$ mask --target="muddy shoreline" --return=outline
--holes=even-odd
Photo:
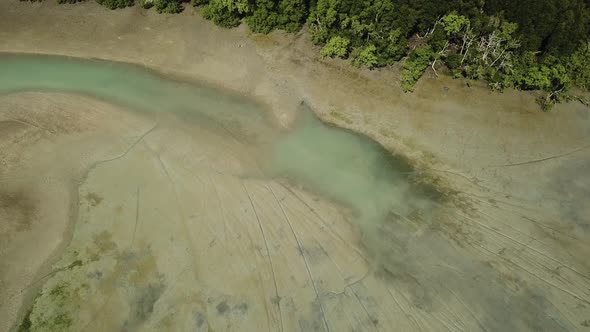
[[[191,8],[176,16],[161,15],[135,7],[112,12],[94,3],[60,6],[52,2],[34,3],[3,3],[0,8],[0,52],[50,54],[137,64],[164,76],[226,90],[264,105],[276,125],[287,128],[294,123],[300,101],[306,102],[323,122],[363,134],[416,167],[421,176],[453,195],[449,215],[435,224],[416,224],[417,230],[398,226],[396,239],[414,249],[397,253],[408,259],[426,259],[430,249],[412,246],[414,240],[436,236],[454,243],[465,258],[451,259],[448,264],[470,276],[479,274],[460,264],[465,261],[481,263],[498,275],[499,290],[513,289],[516,298],[511,304],[516,308],[528,303],[522,292],[535,295],[544,314],[559,316],[559,324],[572,330],[583,329],[590,297],[585,290],[590,268],[583,258],[590,254],[588,243],[590,179],[590,149],[584,148],[590,140],[590,109],[578,103],[559,104],[552,113],[540,113],[532,94],[510,91],[498,93],[474,83],[470,89],[462,81],[426,76],[418,85],[415,94],[404,94],[399,87],[396,68],[374,71],[357,70],[340,60],[320,60],[305,31],[295,36],[276,31],[268,36],[250,35],[244,26],[233,30],[224,30],[203,19]],[[60,239],[52,236],[46,240],[56,244],[42,265],[28,264],[27,278],[32,281],[48,273],[69,240],[80,213],[79,185],[86,180],[92,163],[117,154],[135,135],[129,134],[93,155],[82,154],[85,167],[67,183],[70,198],[63,201],[70,207],[69,220]],[[8,105],[0,109],[0,120],[20,119],[9,107],[44,105],[46,111],[59,105],[66,112],[55,120],[73,121],[83,127],[94,125],[107,132],[118,126],[110,120],[75,118],[76,110],[88,106],[93,115],[108,107],[97,101],[63,95],[24,94],[1,98]],[[459,312],[465,328],[475,330],[487,327],[552,329],[549,322],[539,326],[508,314],[500,306],[491,308],[478,302],[483,313],[471,312],[460,304],[475,300],[472,293],[460,293],[451,312]],[[17,316],[13,308],[3,307],[0,316],[8,325],[1,325],[0,330],[7,329],[23,316],[38,289],[30,288]],[[435,294],[447,294],[431,284],[427,273],[418,268],[402,264],[401,268]],[[2,146],[1,155],[12,156],[14,150],[28,151],[25,143],[48,147],[46,141],[24,140],[18,144]],[[150,123],[126,115],[126,120],[137,133],[145,132]],[[53,144],[65,137],[74,140],[84,136],[84,129],[77,133],[63,131],[48,140]],[[408,304],[408,312],[422,317],[420,301]],[[414,286],[401,276],[401,292],[413,293]],[[35,120],[40,115],[33,113],[26,115],[41,125],[52,125],[50,120]],[[439,313],[433,308],[422,324],[432,328],[427,322]],[[159,133],[151,144],[157,145],[168,136]],[[506,326],[492,320],[507,314]],[[123,114],[115,107],[110,107],[109,114]],[[575,273],[560,273],[561,268]],[[55,221],[56,228],[65,226]],[[347,241],[356,241],[353,235]]]

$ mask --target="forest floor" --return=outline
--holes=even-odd
[[[7,331],[23,318],[41,287],[60,286],[65,270],[77,293],[74,300],[87,302],[76,323],[78,328],[101,331],[137,327],[147,330],[222,330],[439,331],[590,330],[590,186],[590,109],[578,103],[560,104],[550,113],[541,113],[533,95],[515,91],[493,92],[480,84],[427,75],[412,94],[402,93],[395,68],[372,71],[355,69],[341,60],[321,60],[305,32],[295,35],[278,32],[263,36],[249,34],[244,26],[231,30],[219,29],[191,8],[179,15],[162,15],[135,7],[112,12],[92,2],[74,5],[1,1],[0,6],[0,52],[27,52],[96,58],[142,64],[167,75],[214,84],[254,98],[267,105],[278,125],[289,128],[303,99],[322,120],[368,135],[391,151],[406,157],[449,198],[433,221],[392,222],[381,252],[367,249],[360,233],[347,220],[347,214],[330,201],[274,180],[244,179],[232,175],[243,153],[240,143],[205,131],[196,132],[171,117],[155,129],[153,120],[91,98],[51,93],[23,93],[0,97],[0,331]],[[92,261],[87,265],[51,266],[68,261]],[[92,295],[79,295],[86,286]],[[158,236],[166,230],[171,238]],[[195,171],[207,176],[194,178]]]

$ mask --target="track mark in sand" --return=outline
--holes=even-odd
[[[566,322],[570,324],[570,328],[568,328],[562,324],[561,323],[559,319],[553,319],[554,318],[548,315],[547,316],[554,320],[554,321],[565,329],[565,331],[575,331],[576,329],[576,324],[567,316],[560,310],[558,306],[557,306],[547,297],[544,299],[555,309],[560,316],[560,318],[565,318]]]
[[[460,327],[455,323],[453,323],[451,319],[450,321],[452,322],[448,322],[442,319],[439,315],[443,316],[443,318],[448,319],[447,315],[445,313],[439,312],[437,314],[433,312],[429,312],[429,316],[434,318],[437,321],[449,331],[456,331],[465,332],[465,330]],[[405,296],[401,295],[404,299],[405,300],[409,303],[409,301]],[[454,316],[451,312],[450,314]],[[451,325],[453,326],[448,326]]]
[[[498,230],[493,227],[488,226],[475,220],[473,220],[476,224],[483,228],[495,233],[506,238],[519,245],[536,253],[542,257],[544,257],[551,261],[558,264],[562,267],[567,269],[577,274],[581,277],[585,279],[590,280],[590,278],[583,274],[573,267],[565,264],[562,261],[542,252],[534,247],[520,241]],[[517,233],[519,233],[527,237],[531,240],[531,243],[535,241],[546,246],[547,244],[511,226],[500,221],[500,224],[504,225],[509,228],[513,229]],[[496,220],[492,216],[479,212],[490,220]]]
[[[447,330],[452,332],[456,330],[457,329],[452,328],[448,323],[443,320],[437,315],[430,315],[433,317],[443,326],[447,329]],[[460,332],[464,332],[465,331],[459,328],[459,330]]]
[[[471,244],[474,248],[484,252],[498,258],[515,266],[544,283],[573,297],[574,298],[587,304],[590,304],[590,301],[563,287],[531,271],[524,266],[517,263],[487,248],[481,244]],[[458,215],[461,217],[471,221],[477,224],[479,224],[478,222],[464,215]],[[552,270],[547,267],[540,262],[537,262],[544,268],[552,272]],[[522,244],[524,249],[528,248],[530,246]],[[514,240],[509,237],[506,238],[513,240],[516,243],[520,244],[520,242]],[[493,231],[487,230],[493,233],[498,233],[497,231]],[[571,281],[566,279],[567,282],[571,284]],[[484,226],[480,226],[484,229],[488,229]],[[577,272],[572,269],[568,269],[574,272]],[[504,233],[499,232],[500,236]],[[567,268],[567,266],[563,265],[562,266]]]
[[[349,247],[351,245],[346,241],[335,231],[329,225],[321,215],[302,198],[297,193],[287,186],[281,183],[279,183],[284,189],[288,191],[303,204],[322,222],[332,235],[341,241],[345,246]],[[365,257],[364,253],[354,246],[351,246],[354,251],[366,262],[369,260]]]
[[[440,283],[440,285],[448,290],[466,309],[473,317],[482,331],[486,332],[488,331],[477,316],[471,309],[468,305],[464,303],[464,302],[451,288],[447,286],[443,283]]]
[[[353,287],[353,284],[350,285],[350,289],[354,295],[358,302],[361,306],[366,314],[370,322],[372,323],[376,330],[380,332],[381,331],[378,325],[378,321],[371,315],[366,307],[362,301],[359,296],[355,291]],[[363,280],[359,280],[359,282],[361,281]]]
[[[125,157],[131,150],[149,134],[158,127],[157,122],[153,127],[145,132],[135,141],[122,153],[112,158],[107,159],[98,161],[91,165],[88,169],[87,173],[89,173],[94,169],[100,165],[106,163]],[[33,281],[22,289],[20,293],[15,294],[10,298],[14,298],[18,294],[20,294],[36,284],[47,278],[52,276],[62,270],[55,270],[57,271],[52,271],[43,276],[38,279]],[[32,126],[37,128],[37,126],[24,122],[21,123]],[[49,132],[51,132],[46,129],[42,128],[38,128]],[[12,120],[8,120],[10,121],[19,122],[21,121]]]
[[[355,247],[349,244],[336,232],[332,229],[319,213],[317,213],[313,207],[312,207],[302,198],[294,191],[290,188],[281,183],[279,183],[283,188],[289,192],[310,210],[325,226],[328,229],[332,236],[336,238],[342,242],[346,248],[351,248],[368,264],[368,259],[364,257],[364,254]],[[332,263],[336,268],[341,279],[345,282],[350,281],[345,277],[341,268],[327,251],[322,244],[322,242],[317,239],[314,232],[312,232],[311,235],[318,244],[319,248]],[[350,283],[344,287],[342,293],[349,286],[361,281],[368,276],[368,272],[362,277],[357,281]],[[320,229],[324,230],[323,228]]]
[[[544,223],[524,215],[521,215],[521,218],[527,220],[541,228],[545,228],[555,233],[563,236],[569,238],[569,239],[579,243],[580,244],[586,246],[590,246],[587,242],[573,236],[565,232],[547,225]]]
[[[144,138],[157,128],[159,124],[157,122],[152,128],[148,130],[137,138],[137,140],[132,143],[124,152],[114,157],[96,162],[88,168],[88,173],[100,165],[106,163],[114,161],[122,158],[129,154],[135,147],[136,145],[144,140]]]
[[[406,318],[409,318],[414,324],[418,329],[420,331],[424,331],[422,327],[415,318],[414,316],[406,312],[397,299],[393,294],[393,293],[389,287],[385,286],[385,287],[390,295],[391,297],[400,309]]]
[[[343,295],[348,288],[353,289],[352,287],[353,287],[362,282],[368,277],[370,276],[370,272],[367,272],[364,276],[357,280],[348,284],[343,287],[342,291],[335,293],[337,292],[327,292],[327,294],[335,295],[338,296]],[[343,278],[342,278],[343,280],[345,279]]]
[[[358,317],[358,315],[353,315],[347,314],[347,312],[346,308],[342,308],[340,309],[346,318],[346,320],[351,328],[351,331],[356,331],[353,326],[362,326],[363,324],[362,318]],[[340,298],[338,299],[338,303],[341,307],[342,305],[342,299]]]
[[[479,183],[481,182],[475,175],[471,178],[466,175],[463,174],[455,171],[432,168],[425,167],[424,170],[432,171],[434,172],[445,173],[457,176],[462,178],[479,188],[486,192],[490,191],[490,188],[484,186]],[[414,172],[406,172],[406,174],[414,175],[416,174],[415,170]]]
[[[209,175],[209,180],[211,185],[215,192],[221,213],[223,222],[223,243],[227,243],[227,228],[226,211],[225,211],[223,202],[215,184],[215,182],[210,174]]]
[[[17,296],[28,290],[28,289],[47,278],[51,277],[58,273],[66,270],[74,266],[73,263],[72,264],[57,269],[49,272],[35,280],[30,283],[21,289],[20,292],[16,293],[9,297],[9,299],[12,299]]]
[[[545,231],[549,230],[554,233],[567,238],[583,246],[590,246],[587,242],[580,239],[554,227],[549,226],[545,222],[537,221],[517,210],[520,209],[530,213],[538,213],[539,208],[528,207],[493,198],[465,192],[460,192],[481,204],[489,205],[491,208],[515,215],[532,223]],[[518,232],[526,236],[530,237],[529,235],[518,230],[506,223],[501,223],[508,227],[514,229]],[[501,207],[501,205],[506,205],[514,208],[515,210]],[[556,221],[550,218],[546,220],[555,223]],[[534,239],[540,243],[548,245],[538,239]],[[490,203],[489,199],[492,199],[496,202]],[[498,204],[494,205],[494,203]]]
[[[415,318],[418,323],[422,322],[426,322],[426,321],[422,316],[422,312],[420,308],[417,309],[419,310],[415,310],[416,314]],[[433,317],[437,320],[443,325],[448,329],[446,330],[452,331],[452,329],[436,315],[430,315]],[[411,304],[413,303],[401,292],[399,292],[399,295],[403,298],[406,303]],[[414,308],[418,308],[417,307],[414,303]],[[387,290],[391,291],[389,288]],[[425,324],[428,325],[430,324]]]
[[[549,285],[569,295],[578,300],[587,304],[590,304],[590,301],[583,298],[568,290],[563,288],[536,274],[532,272],[523,266],[514,262],[507,258],[497,253],[492,251],[485,247],[481,245],[477,246],[477,247],[482,249],[487,252],[493,256],[500,258],[500,259],[509,263],[521,269],[532,276]]]
[[[142,141],[147,150],[156,158],[159,163],[166,178],[169,183],[174,194],[179,216],[181,220],[181,224],[187,241],[189,245],[190,253],[192,257],[191,263],[194,270],[192,271],[195,272],[196,270],[196,265],[194,261],[197,257],[195,247],[190,233],[187,224],[185,215],[184,215],[179,196],[175,185],[168,171],[159,154],[152,149],[143,138],[145,135],[139,140]]]
[[[543,162],[546,161],[563,157],[571,155],[576,153],[590,148],[590,144],[589,144],[562,154],[557,155],[544,158],[527,161],[523,162],[510,164],[491,166],[483,168],[484,170],[487,169],[493,168],[512,167],[526,165]]]
[[[341,279],[345,282],[347,282],[347,278],[345,277],[343,272],[339,265],[334,260],[327,251],[322,244],[322,242],[317,239],[314,233],[315,232],[311,232],[311,235],[317,244],[319,248],[323,253],[332,263],[335,267]],[[346,285],[348,286],[345,286],[342,292],[344,292],[344,289],[350,285]],[[362,279],[367,276],[365,274],[365,276],[360,279]],[[357,282],[354,282],[350,284],[353,284]]]
[[[137,188],[136,197],[136,204],[135,223],[132,238],[131,245],[132,247],[134,242],[137,230],[139,218],[140,204],[140,187],[138,184]]]
[[[465,320],[455,312],[453,311],[451,307],[447,305],[447,301],[441,298],[439,290],[428,293],[440,303],[440,305],[444,310],[439,310],[438,314],[448,321],[444,322],[436,313],[431,313],[430,316],[435,318],[442,324],[450,331],[457,330],[463,332],[468,331],[465,326]],[[443,284],[439,282],[430,278],[426,278],[425,281],[434,284],[439,285]]]
[[[167,286],[165,291],[160,296],[160,298],[164,298],[164,295],[173,290],[176,286],[182,276],[190,269],[192,264],[190,263],[189,263],[174,277],[172,282]],[[172,309],[172,308],[168,311],[169,313]]]
[[[18,123],[27,126],[36,128],[42,131],[46,132],[50,134],[55,134],[57,133],[53,131],[38,125],[19,119],[10,119],[6,120],[0,121],[0,123],[4,123],[9,122]]]
[[[461,217],[472,222],[477,226],[491,233],[496,234],[500,237],[505,238],[519,246],[524,250],[528,250],[529,252],[536,253],[539,257],[544,258],[555,263],[560,267],[567,269],[584,279],[589,280],[588,276],[583,274],[573,267],[565,264],[561,261],[550,256],[533,247],[526,243],[524,243],[494,228],[481,223],[478,221],[465,215],[457,214]],[[536,277],[555,287],[571,295],[576,294],[558,286],[539,276]],[[547,266],[540,261],[536,262],[547,270],[551,271],[552,269]],[[532,273],[523,267],[500,255],[505,260],[512,262],[526,271]],[[590,304],[590,301],[581,298],[576,295],[575,296],[583,301]],[[531,242],[537,240],[531,237]],[[565,280],[572,284],[572,280]],[[494,219],[488,216],[488,218]]]
[[[505,192],[500,191],[496,191],[486,194],[497,195],[496,197],[489,196],[482,193],[480,194],[473,192],[460,191],[460,194],[470,197],[476,201],[485,203],[489,205],[494,206],[489,200],[493,200],[496,204],[497,203],[503,204],[512,207],[516,209],[520,209],[528,212],[535,213],[539,211],[539,206],[530,204],[527,200],[510,194],[509,199],[502,199],[497,196],[501,196],[505,197]],[[514,203],[519,201],[523,204]],[[509,211],[505,209],[501,210]]]
[[[300,241],[293,228],[289,218],[284,209],[282,205],[278,199],[275,193],[270,186],[266,186],[267,188],[272,194],[279,206],[285,219],[287,222],[297,243],[299,251],[301,254],[310,280],[313,288],[315,292],[317,301],[318,301],[320,308],[324,325],[327,331],[329,332],[330,330],[329,326],[326,319],[325,312],[320,296],[314,281],[308,261]]]
[[[275,290],[276,299],[280,299],[276,278],[275,272],[272,260],[270,253],[268,244],[265,233],[260,220],[256,209],[254,205],[250,194],[247,189],[244,181],[241,181],[244,190],[248,197],[249,201],[257,220],[263,240],[264,240],[265,246],[267,253],[273,279]],[[280,305],[280,301],[275,301],[278,308],[281,327],[280,331],[284,331],[282,313]]]

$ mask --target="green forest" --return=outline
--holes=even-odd
[[[138,4],[145,8],[153,7],[160,13],[179,13],[187,6],[201,6],[204,17],[223,27],[231,28],[245,22],[251,31],[258,33],[269,33],[277,28],[296,33],[306,24],[314,44],[321,45],[321,56],[349,59],[352,65],[372,69],[391,65],[402,61],[401,82],[404,91],[412,91],[416,83],[426,70],[432,70],[435,74],[486,81],[494,89],[514,88],[524,90],[540,90],[544,92],[538,101],[544,110],[549,110],[556,103],[577,97],[574,91],[590,91],[590,0],[323,0],[194,0],[190,1],[172,0],[138,0]],[[100,4],[115,9],[134,5],[134,0],[95,0]],[[84,0],[56,0],[61,3],[74,3]]]

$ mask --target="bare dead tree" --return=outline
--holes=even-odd
[[[417,32],[416,36],[419,38],[417,39],[423,39],[433,34],[436,29],[437,26],[442,22],[443,18],[442,16],[439,16],[437,20],[434,24],[432,28],[425,33],[424,36],[420,36]]]
[[[435,56],[435,57],[431,64],[431,67],[436,77],[438,77],[438,74],[436,70],[435,66],[439,58],[445,56],[447,51],[450,44],[450,43],[448,40],[441,51],[440,50],[437,56]]]

